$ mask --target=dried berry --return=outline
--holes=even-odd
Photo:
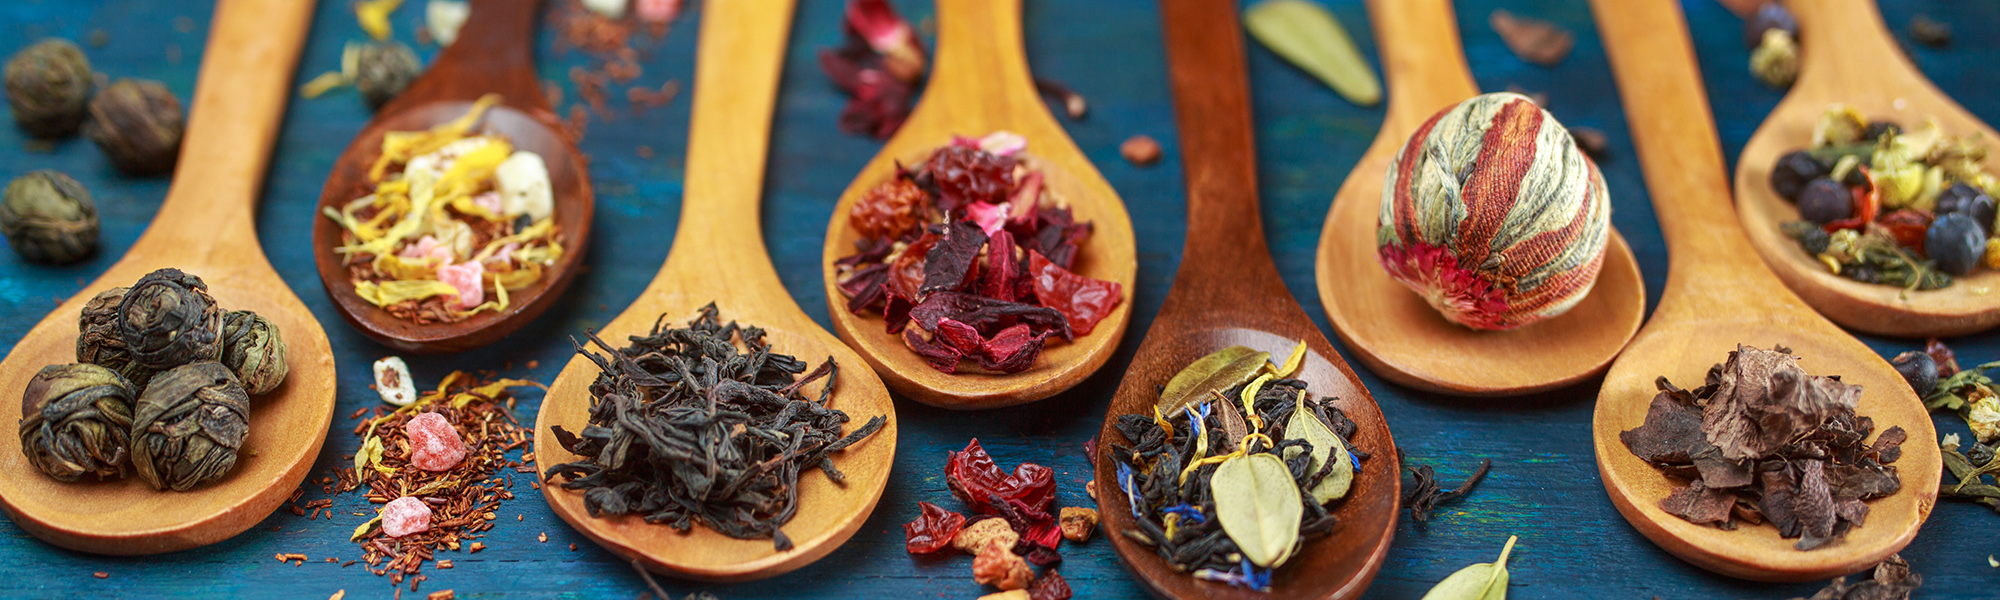
[[[92,197],[81,184],[64,174],[53,170],[38,170],[17,178],[8,185],[0,202],[0,232],[19,255],[32,262],[55,264],[75,263],[94,254],[98,247],[99,219]]]
[[[1059,521],[1063,537],[1073,542],[1086,542],[1096,528],[1099,521],[1099,516],[1096,510],[1083,507],[1063,507],[1060,511]]]
[[[1932,225],[1925,238],[1925,249],[1927,254],[1937,265],[1939,269],[1953,275],[1962,276],[1971,272],[1983,254],[1985,238],[1984,230],[1965,213],[1951,213],[1939,217]]]
[[[83,122],[93,78],[89,62],[80,49],[68,40],[48,39],[22,49],[7,61],[4,70],[4,87],[15,121],[20,128],[32,136],[48,139],[63,137],[73,134]]]
[[[1754,14],[1745,20],[1744,29],[1744,42],[1748,48],[1756,48],[1763,40],[1767,30],[1781,30],[1795,40],[1798,35],[1798,25],[1793,15],[1780,2],[1767,2],[1762,4]]]
[[[181,103],[164,85],[154,81],[121,79],[99,92],[89,105],[90,120],[85,128],[85,133],[117,168],[130,174],[143,175],[162,173],[171,170],[177,159],[186,118]]]
[[[1939,194],[1936,205],[1936,213],[1940,216],[1951,213],[1965,213],[1989,235],[1996,216],[1996,204],[1994,199],[1984,191],[1963,182],[1957,182]]]
[[[1034,580],[1028,589],[1030,600],[1068,600],[1074,596],[1070,587],[1057,570],[1049,569],[1040,577]]]
[[[924,192],[914,183],[904,178],[897,178],[870,190],[855,202],[849,214],[850,224],[862,238],[897,239],[921,226],[925,215],[925,207],[928,203]]]
[[[1810,181],[1799,194],[1797,200],[1798,208],[1802,218],[1823,225],[1850,218],[1854,212],[1854,201],[1852,192],[1845,186],[1827,177],[1819,177]]]
[[[1808,183],[1813,180],[1827,175],[1829,171],[1828,167],[1812,157],[1808,151],[1801,150],[1789,153],[1781,157],[1773,166],[1769,182],[1776,194],[1789,201],[1795,201]]]
[[[998,543],[990,543],[980,551],[974,560],[972,567],[975,582],[984,585],[991,585],[1002,590],[1018,590],[1027,588],[1033,577],[1033,573],[1027,562],[1008,547]]]
[[[1124,141],[1120,147],[1120,152],[1124,159],[1137,166],[1149,166],[1158,162],[1162,154],[1162,149],[1159,143],[1148,135],[1136,135]]]
[[[1910,385],[1919,398],[1929,396],[1935,389],[1940,375],[1937,363],[1929,354],[1921,351],[1907,351],[1896,356],[1891,363]]]
[[[974,148],[953,144],[937,150],[926,162],[924,169],[929,174],[941,197],[940,207],[949,212],[972,202],[985,202],[993,204],[1005,202],[1014,185],[1013,176],[1014,160]]]

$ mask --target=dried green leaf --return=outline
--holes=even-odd
[[[1198,359],[1169,380],[1158,404],[1161,413],[1171,415],[1198,401],[1212,390],[1222,391],[1248,380],[1263,366],[1268,363],[1270,354],[1241,346],[1231,346]]]
[[[1505,564],[1518,537],[1510,536],[1498,560],[1493,563],[1482,563],[1471,565],[1449,576],[1423,596],[1423,600],[1505,600],[1509,576]]]
[[[1304,440],[1312,445],[1312,461],[1308,473],[1318,473],[1330,459],[1338,461],[1331,472],[1309,491],[1312,497],[1322,505],[1347,495],[1355,474],[1352,460],[1344,443],[1325,423],[1300,404],[1292,413],[1284,432],[1284,438]],[[1295,448],[1287,448],[1287,459],[1302,451]]]
[[[357,479],[363,476],[363,469],[380,464],[385,449],[380,436],[370,435],[355,455],[355,468]]]
[[[1306,0],[1265,0],[1245,10],[1243,20],[1251,35],[1280,56],[1323,81],[1347,100],[1361,106],[1374,106],[1382,99],[1382,89],[1377,75],[1335,16],[1320,4]]]
[[[1303,509],[1298,488],[1284,462],[1273,454],[1260,453],[1234,457],[1220,464],[1211,478],[1210,483],[1217,518],[1224,531],[1250,561],[1259,567],[1276,568],[1288,558],[1297,544]]]
[[[364,537],[378,528],[382,521],[382,517],[379,513],[377,516],[357,527],[351,536],[350,541],[358,542]]]

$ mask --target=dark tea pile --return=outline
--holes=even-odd
[[[1117,463],[1117,485],[1128,499],[1136,529],[1119,532],[1152,548],[1174,569],[1204,579],[1255,590],[1268,590],[1275,570],[1296,554],[1304,542],[1330,533],[1338,521],[1326,508],[1346,496],[1367,454],[1351,443],[1357,428],[1328,398],[1312,398],[1304,381],[1291,378],[1303,361],[1305,347],[1302,342],[1283,366],[1272,366],[1269,354],[1236,345],[1198,360],[1169,381],[1153,414],[1123,414],[1115,426],[1130,444],[1114,444],[1110,450]]]
[[[663,315],[648,335],[629,337],[630,345],[615,350],[592,333],[589,340],[608,354],[600,355],[578,344],[577,351],[602,369],[591,387],[590,422],[577,434],[552,425],[559,444],[583,460],[546,467],[545,478],[567,490],[581,491],[587,511],[596,518],[633,514],[684,532],[696,523],[738,539],[771,538],[779,552],[793,547],[781,528],[797,513],[800,473],[817,468],[835,483],[845,482],[831,456],[879,432],[887,420],[878,414],[843,437],[849,414],[827,406],[837,386],[838,367],[830,357],[807,375],[805,361],[773,352],[761,328],[721,322],[712,302],[685,328],[669,328]],[[817,400],[807,398],[801,388],[825,379]]]
[[[1009,474],[1000,469],[975,438],[961,452],[950,452],[944,474],[951,494],[974,514],[970,517],[921,501],[919,518],[904,525],[907,552],[913,555],[933,554],[948,548],[976,556],[972,566],[975,583],[996,587],[1004,593],[1021,592],[1030,600],[1067,600],[1073,595],[1066,581],[1055,568],[1063,560],[1058,550],[1063,539],[1081,543],[1090,537],[1099,520],[1095,509],[1067,506],[1053,512],[1056,488],[1053,469],[1034,463],[1021,463]],[[1030,565],[1044,569],[1037,577]]]
[[[1809,551],[1839,540],[1853,527],[1863,524],[1870,509],[1865,501],[1887,496],[1901,489],[1895,463],[1908,434],[1898,425],[1881,432],[1872,445],[1865,442],[1876,426],[1870,418],[1856,416],[1853,409],[1863,390],[1833,377],[1809,375],[1797,364],[1798,358],[1780,346],[1773,352],[1743,345],[1708,371],[1704,386],[1683,391],[1661,377],[1643,426],[1620,433],[1620,439],[1632,452],[1674,478],[1688,481],[1660,503],[1661,510],[1694,523],[1732,530],[1740,523],[1770,523],[1784,538],[1800,538],[1795,548]]]
[[[60,481],[75,481],[87,474],[99,480],[122,479],[130,469],[157,490],[186,491],[226,476],[236,465],[238,452],[248,435],[250,396],[275,390],[288,374],[286,346],[274,323],[249,311],[226,311],[218,307],[200,278],[171,268],[148,273],[130,288],[112,288],[92,298],[81,310],[76,364],[47,366],[30,379],[23,396],[20,430],[23,453],[42,472]]]
[[[1122,302],[1122,285],[1073,273],[1081,248],[1092,232],[1090,222],[1079,222],[1051,196],[1041,173],[1022,154],[1027,141],[1012,133],[998,132],[981,139],[957,138],[913,169],[899,169],[894,178],[861,196],[847,217],[859,237],[857,253],[836,261],[838,287],[848,299],[846,309],[856,314],[881,313],[890,334],[901,334],[904,343],[940,372],[955,373],[966,360],[992,372],[1015,373],[1031,368],[1050,335],[1066,340],[1089,333]]]

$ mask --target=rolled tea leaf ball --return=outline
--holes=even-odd
[[[274,389],[283,382],[288,372],[287,348],[276,324],[250,311],[231,311],[224,315],[222,334],[222,363],[232,371],[250,394],[262,394]]]
[[[118,332],[118,310],[129,288],[117,287],[100,293],[85,304],[79,316],[79,333],[76,343],[76,357],[78,362],[99,365],[117,372],[133,384],[136,389],[143,389],[156,370],[142,366],[134,361]]]
[[[22,449],[29,462],[44,473],[60,481],[74,481],[87,474],[103,479],[123,478],[129,450],[135,388],[127,380],[112,370],[92,364],[67,364],[46,366],[30,380],[23,396],[20,429]]]
[[[129,174],[146,175],[168,172],[176,162],[185,123],[185,115],[181,103],[163,84],[147,80],[120,79],[98,93],[89,104],[89,119],[84,132],[117,168]]]
[[[156,370],[163,370],[194,362],[220,360],[222,346],[220,338],[223,312],[209,295],[205,283],[195,276],[172,268],[156,270],[143,277],[124,294],[117,311],[116,324],[119,337],[136,364]]]
[[[371,109],[378,109],[403,91],[422,71],[422,67],[413,51],[407,45],[390,40],[360,44],[353,47],[354,83],[362,98]]]
[[[81,184],[63,173],[51,170],[38,170],[19,177],[9,183],[0,199],[0,231],[17,253],[29,261],[50,264],[65,264],[77,262],[94,254],[98,246],[99,219],[91,196]]]
[[[84,120],[93,78],[89,61],[78,47],[67,40],[47,39],[23,49],[8,60],[4,68],[4,88],[15,121],[22,130],[35,137],[49,139],[64,137],[75,133]]]
[[[1385,176],[1378,222],[1378,258],[1391,276],[1408,286],[1451,322],[1481,330],[1510,330],[1561,314],[1577,304],[1589,291],[1599,273],[1610,232],[1608,192],[1598,167],[1576,148],[1572,135],[1548,113],[1520,94],[1495,93],[1477,96],[1440,111],[1423,124],[1390,162]]]
[[[215,362],[197,362],[158,373],[137,401],[132,422],[131,460],[136,474],[159,490],[185,491],[224,476],[234,468],[238,450],[247,436],[249,412],[247,392],[227,367]]]

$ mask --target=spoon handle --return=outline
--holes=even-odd
[[[704,4],[699,41],[681,218],[667,264],[663,269],[707,273],[721,280],[741,281],[749,289],[784,290],[766,253],[760,226],[761,194],[773,112],[795,0],[730,0]]]
[[[1008,114],[1047,114],[1029,73],[1022,42],[1022,0],[936,0],[937,44],[934,67],[924,90],[924,98],[918,108],[919,112],[942,111],[949,113],[945,122],[958,123],[975,130],[959,131],[960,135],[979,136],[998,126]],[[925,140],[933,146],[948,140]]]
[[[1384,128],[1394,127],[1403,132],[1413,131],[1424,120],[1446,106],[1477,94],[1478,88],[1467,68],[1451,0],[1369,0],[1368,9],[1378,42],[1389,89],[1388,107]],[[1395,136],[1399,145],[1403,136]]]
[[[253,219],[274,142],[291,91],[290,84],[312,15],[313,3],[294,0],[234,0],[218,3],[197,80],[170,191],[152,223],[127,256],[212,254],[263,257]]]
[[[1788,0],[1788,5],[1798,21],[1801,51],[1799,76],[1790,94],[1813,94],[1825,97],[1836,97],[1842,90],[1893,89],[1912,87],[1933,87],[1903,52],[1886,26],[1874,0]],[[1902,68],[1883,68],[1885,64],[1893,64]]]
[[[1188,223],[1183,274],[1205,266],[1213,268],[1215,277],[1225,277],[1246,267],[1266,267],[1276,274],[1265,247],[1258,201],[1253,128],[1242,39],[1233,0],[1162,0],[1164,31],[1188,194]]]
[[[553,119],[534,68],[534,29],[544,0],[472,0],[470,14],[453,43],[442,50],[426,73],[381,110],[379,114],[394,114],[409,105],[428,103],[440,99],[455,98],[470,101],[489,93],[500,93],[503,104],[531,112],[540,111],[539,116]]]

